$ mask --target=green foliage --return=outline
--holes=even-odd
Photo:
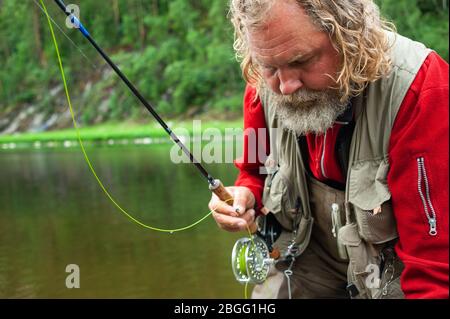
[[[74,1],[80,8],[81,20],[99,44],[113,59],[147,99],[153,102],[157,109],[164,116],[177,116],[186,112],[229,111],[240,113],[244,85],[238,63],[234,60],[232,27],[227,18],[227,0],[114,0],[106,1],[86,0]],[[46,18],[33,1],[1,0],[0,5],[0,59],[2,66],[0,70],[0,117],[12,109],[31,104],[37,105],[45,114],[50,114],[63,104],[63,92],[57,98],[49,95],[50,90],[61,83],[59,72]],[[65,17],[52,1],[46,0],[50,15],[74,43],[76,47],[56,28],[55,29],[74,104],[83,123],[88,124],[98,121],[119,120],[127,118],[145,118],[145,110],[115,75],[107,72],[108,68],[90,45],[77,30],[65,28]],[[385,16],[396,24],[399,33],[426,44],[448,60],[448,0],[376,0]],[[90,83],[92,87],[88,92],[85,84]],[[108,105],[100,107],[105,101]],[[80,50],[88,57],[83,57]]]
[[[448,44],[449,28],[449,21],[448,0],[406,0],[402,1],[396,0],[378,0],[376,1],[385,17],[394,22],[399,33],[405,36],[421,42],[438,52],[444,59],[449,60]]]

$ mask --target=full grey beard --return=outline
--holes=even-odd
[[[343,113],[347,106],[347,102],[340,102],[340,96],[334,91],[314,91],[303,89],[291,95],[273,94],[272,99],[275,107],[276,113],[281,125],[285,129],[290,130],[299,135],[305,135],[309,133],[320,134],[324,134],[333,124],[339,115]]]

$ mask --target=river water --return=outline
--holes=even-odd
[[[106,196],[91,173],[79,148],[75,147],[66,149],[5,151],[0,154],[0,298],[244,298],[244,286],[236,282],[231,270],[230,257],[234,242],[245,234],[233,234],[219,230],[211,216],[195,227],[186,231],[172,234],[151,231],[133,222],[121,213]],[[142,146],[89,147],[87,152],[100,179],[119,205],[141,222],[160,228],[179,228],[190,224],[208,213],[207,205],[210,195],[206,182],[192,165],[171,163],[169,154],[172,144],[155,144]],[[232,184],[237,174],[233,164],[209,164],[208,169],[226,184]],[[65,268],[73,263],[79,267],[80,288],[67,289],[66,280],[71,274]]]

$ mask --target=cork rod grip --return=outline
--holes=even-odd
[[[223,201],[229,205],[232,206],[234,201],[232,196],[223,185],[220,181],[221,180],[215,180],[216,184],[214,187],[210,186],[210,190],[222,201]],[[253,234],[257,232],[258,228],[255,222],[253,222],[253,223],[249,225],[250,232]]]
[[[232,196],[226,189],[220,181],[219,182],[218,181],[219,185],[218,184],[217,188],[213,189],[212,190],[221,201],[223,201],[229,205],[232,206],[234,201]]]

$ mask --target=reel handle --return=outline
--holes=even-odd
[[[233,203],[233,197],[226,189],[220,180],[216,179],[214,181],[214,185],[210,184],[209,189],[221,200],[225,202],[232,207]],[[258,228],[255,222],[253,222],[253,223],[249,225],[250,232],[253,234],[257,232]]]

